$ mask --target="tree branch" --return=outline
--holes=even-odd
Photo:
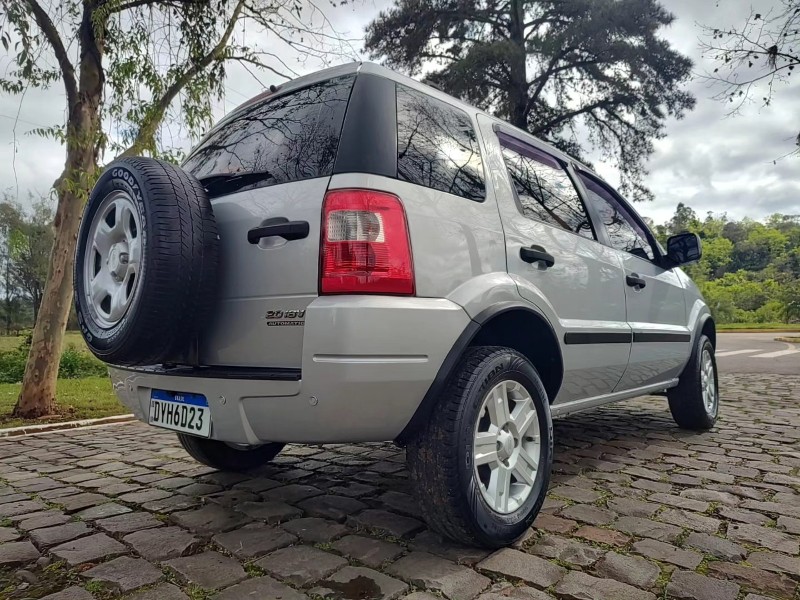
[[[165,114],[174,99],[186,85],[213,62],[222,58],[226,48],[235,28],[244,5],[244,0],[240,0],[234,9],[227,26],[221,38],[211,51],[197,61],[193,62],[167,89],[161,97],[153,103],[142,123],[132,144],[118,156],[122,157],[138,155],[150,145]]]
[[[549,130],[563,122],[568,121],[577,116],[586,113],[590,113],[596,109],[608,106],[614,102],[614,98],[606,98],[582,107],[562,114],[548,122],[539,126],[535,129],[529,132],[533,135],[537,135],[541,132]]]
[[[69,110],[71,113],[72,108],[78,101],[78,91],[74,67],[71,62],[59,33],[49,16],[39,3],[35,0],[24,0],[33,15],[38,26],[52,47],[60,67],[65,88]]]

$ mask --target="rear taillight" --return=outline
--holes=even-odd
[[[322,294],[387,294],[414,295],[414,275],[408,229],[403,206],[399,198],[391,194],[371,190],[350,189],[329,191],[324,200],[321,239],[321,265],[320,290]]]

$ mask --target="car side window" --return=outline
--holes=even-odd
[[[649,260],[654,260],[655,256],[647,235],[643,229],[620,202],[613,191],[598,180],[580,171],[578,174],[586,190],[589,202],[596,207],[605,228],[609,236],[612,247]]]
[[[529,218],[562,228],[590,239],[595,239],[589,218],[581,199],[567,172],[559,161],[553,157],[504,134],[498,133],[505,163],[519,200],[523,215]]]
[[[476,131],[468,115],[463,111],[449,104],[397,83],[397,121],[398,155],[397,168],[398,178],[415,184],[450,193],[472,200],[482,202],[486,195],[483,168]]]

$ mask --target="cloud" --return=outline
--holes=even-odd
[[[713,100],[714,90],[699,78],[688,83],[688,89],[698,98],[697,107],[683,119],[670,121],[666,127],[667,138],[655,142],[656,150],[649,162],[647,184],[655,193],[656,201],[637,205],[638,211],[660,223],[669,219],[678,202],[688,203],[701,216],[708,211],[726,212],[732,217],[762,218],[775,212],[800,214],[800,159],[793,157],[773,162],[777,158],[793,149],[793,138],[800,129],[800,81],[779,89],[773,105],[764,108],[758,103],[747,103],[736,117],[728,117],[730,106]],[[23,134],[34,127],[54,125],[64,121],[64,91],[57,81],[50,91],[29,90],[21,104],[19,97],[0,96],[0,190],[16,190],[14,164],[21,200],[31,191],[44,193],[63,169],[64,151],[58,143]],[[679,50],[693,58],[697,74],[712,70],[713,66],[703,61],[699,50],[700,23],[723,27],[742,22],[750,12],[752,0],[661,0],[677,20],[662,34]],[[282,79],[270,74],[259,75],[260,82],[240,66],[232,65],[228,68],[227,97],[214,108],[218,118],[248,98],[260,93],[265,85],[281,83]],[[367,23],[390,3],[385,0],[375,0],[328,9],[327,13],[336,29],[353,38],[360,38]],[[165,131],[179,145],[186,147],[189,143],[182,131],[174,126]],[[612,182],[617,180],[614,168],[595,160],[598,170]],[[319,68],[320,64],[310,62],[296,67],[298,72],[310,72]],[[765,12],[779,0],[762,0],[758,8]],[[13,141],[12,129],[18,109],[16,145]],[[356,41],[353,45],[358,51],[362,45]],[[292,55],[282,56],[292,62]]]

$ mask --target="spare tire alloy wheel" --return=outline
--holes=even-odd
[[[183,362],[196,341],[199,327],[206,325],[216,300],[215,285],[218,279],[219,239],[211,205],[201,184],[192,176],[174,165],[155,159],[139,157],[119,159],[110,164],[98,179],[87,202],[78,236],[74,272],[74,297],[79,326],[89,349],[104,362],[120,365],[149,365],[167,362]]]
[[[91,223],[88,236],[89,250],[85,253],[84,278],[84,291],[86,302],[98,324],[105,328],[110,328],[118,324],[135,300],[139,281],[138,274],[142,260],[142,217],[136,204],[127,192],[118,190],[110,193],[103,199]]]

